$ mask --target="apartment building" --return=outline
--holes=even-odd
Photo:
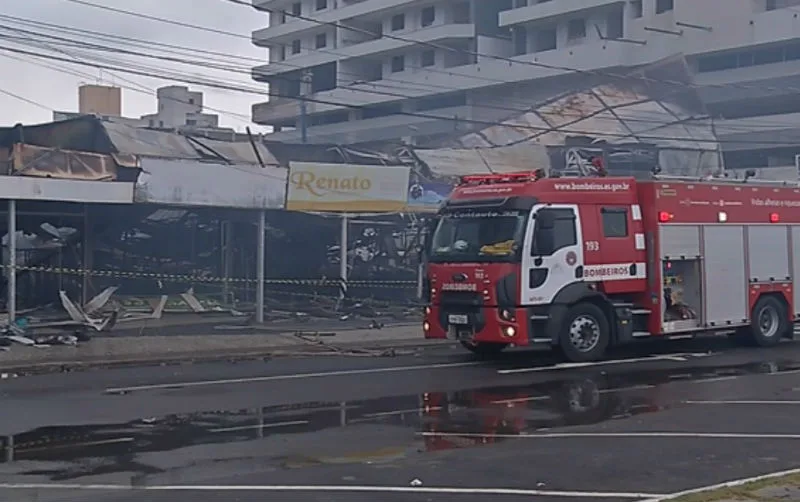
[[[157,102],[157,112],[136,118],[122,116],[122,104],[121,89],[117,87],[97,85],[84,85],[79,88],[79,112],[54,111],[52,118],[56,121],[69,119],[89,114],[96,115],[104,120],[141,128],[171,129],[180,130],[219,130],[230,131],[232,130],[219,128],[219,115],[203,113],[203,92],[190,91],[188,87],[178,85],[162,87],[156,90]]]
[[[349,143],[392,139],[425,142],[474,126],[474,121],[489,122],[507,118],[527,103],[535,103],[593,79],[585,71],[620,73],[682,53],[692,70],[698,91],[709,112],[720,119],[718,130],[733,167],[792,164],[800,142],[800,0],[253,0],[254,7],[270,12],[268,26],[252,34],[254,44],[269,49],[269,61],[253,69],[254,80],[270,84],[271,100],[253,106],[253,122],[276,128],[270,140],[299,141],[299,94],[310,96],[305,123],[308,141]]]

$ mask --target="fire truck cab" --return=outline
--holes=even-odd
[[[425,338],[453,338],[475,353],[493,354],[509,346],[544,345],[560,348],[570,361],[600,360],[609,346],[655,337],[684,338],[707,332],[740,334],[765,347],[792,336],[794,323],[800,318],[800,300],[795,283],[800,274],[800,189],[795,184],[721,178],[708,180],[658,177],[645,181],[627,177],[549,178],[528,172],[504,175],[465,176],[439,212],[437,225],[428,244],[427,288],[428,299],[423,326]]]

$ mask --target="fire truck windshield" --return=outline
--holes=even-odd
[[[478,211],[463,210],[447,213],[442,216],[434,233],[430,249],[430,262],[504,262],[517,260],[520,255],[519,251],[528,215],[527,211]]]

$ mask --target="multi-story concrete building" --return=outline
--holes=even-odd
[[[121,90],[117,87],[93,85],[79,87],[79,112],[54,111],[54,120],[63,120],[89,114],[96,115],[105,120],[124,124],[134,127],[177,130],[220,131],[218,115],[203,113],[203,92],[190,91],[186,86],[168,86],[157,89],[158,112],[137,118],[121,116]],[[225,132],[232,132],[232,129],[224,129]]]
[[[86,84],[79,87],[79,112],[83,114],[92,114],[116,116],[121,116],[121,87]]]
[[[721,119],[718,130],[727,152],[739,152],[728,161],[729,165],[793,164],[800,138],[800,0],[252,0],[255,7],[271,12],[269,26],[253,33],[254,45],[269,48],[269,62],[253,69],[254,80],[269,83],[273,98],[253,106],[253,122],[274,127],[273,140],[299,141],[299,94],[308,94],[306,129],[309,142],[360,142],[389,139],[426,140],[469,127],[471,121],[492,121],[509,117],[513,112],[590,79],[583,70],[618,73],[674,55],[685,54],[701,97],[710,113]],[[403,115],[411,110],[429,117]]]

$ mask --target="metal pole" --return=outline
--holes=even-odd
[[[258,227],[257,262],[257,268],[256,313],[256,320],[259,324],[264,322],[265,283],[265,210],[261,210],[259,214]]]
[[[312,74],[309,70],[303,73],[300,86],[300,118],[301,140],[303,144],[307,143],[307,130],[308,126],[307,115],[307,102],[305,97],[311,93]]]
[[[6,437],[5,452],[5,462],[10,463],[14,461],[15,453],[14,437],[15,436],[11,435]]]
[[[9,249],[8,256],[8,280],[7,303],[8,319],[11,324],[16,320],[16,272],[17,252],[16,234],[17,230],[16,219],[16,200],[8,200],[8,245]]]
[[[305,99],[301,96],[300,103],[300,120],[301,138],[301,142],[306,145],[307,141],[307,107]]]
[[[340,249],[340,301],[343,301],[347,295],[348,267],[348,228],[349,224],[348,219],[348,214],[343,214],[341,224]]]
[[[82,301],[84,305],[91,299],[90,294],[90,277],[89,272],[93,267],[93,252],[90,217],[88,204],[84,204],[83,213],[84,211],[83,234],[83,250],[82,267],[83,271],[82,292]]]

